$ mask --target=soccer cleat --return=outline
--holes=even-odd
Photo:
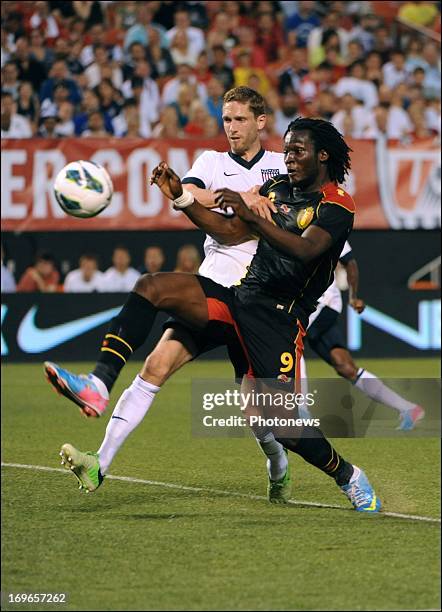
[[[409,410],[405,411],[400,414],[400,425],[395,429],[402,431],[409,431],[413,429],[419,421],[423,419],[425,415],[425,410],[421,406],[417,405]]]
[[[49,362],[45,362],[44,366],[47,380],[55,389],[59,393],[63,395],[75,403],[82,408],[86,406],[94,411],[97,417],[101,416],[104,412],[107,406],[109,399],[98,388],[91,375],[75,375],[53,363]]]
[[[70,444],[64,444],[61,448],[60,455],[62,459],[61,464],[73,473],[77,479],[79,484],[79,489],[84,489],[87,493],[95,491],[101,484],[104,479],[101,473],[97,453],[89,452],[84,453],[78,450]]]
[[[356,466],[354,466],[354,473],[349,483],[340,487],[343,492],[353,505],[357,512],[376,513],[381,510],[381,502],[377,497],[364,472]]]
[[[274,481],[269,478],[268,487],[267,494],[268,492],[268,499],[270,503],[279,504],[284,504],[288,502],[290,498],[291,494],[291,484],[290,467],[288,462],[287,469],[284,475],[280,480]],[[288,453],[287,452],[284,448],[284,452]]]

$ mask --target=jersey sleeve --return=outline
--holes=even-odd
[[[341,253],[339,259],[340,262],[345,264],[349,261],[355,258],[353,254],[352,249],[348,241],[346,241],[343,248]]]
[[[212,187],[216,164],[216,151],[204,151],[195,161],[191,168],[182,179],[182,184],[192,184],[202,189],[211,189]]]
[[[319,207],[316,220],[312,224],[322,228],[330,234],[334,243],[344,235],[348,234],[353,227],[354,213],[348,209],[335,203],[323,202]]]

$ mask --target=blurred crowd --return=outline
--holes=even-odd
[[[246,85],[259,91],[267,100],[269,118],[266,130],[268,136],[281,136],[295,115],[322,117],[331,120],[346,137],[363,138],[389,137],[408,140],[440,135],[440,7],[438,2],[318,1],[220,1],[192,2],[35,1],[1,2],[1,136],[13,138],[60,137],[213,137],[222,132],[222,95],[233,86]]]
[[[137,269],[131,266],[132,261],[129,249],[123,245],[118,245],[113,250],[111,266],[104,271],[100,271],[98,256],[92,253],[85,253],[80,256],[77,269],[69,270],[58,262],[52,253],[43,251],[37,254],[33,263],[23,273],[20,278],[16,280],[10,260],[6,265],[3,246],[1,250],[1,293],[30,292],[37,292],[46,293],[63,292],[67,293],[118,292],[127,293],[131,291],[140,275],[146,273],[154,273],[162,271],[170,271],[165,266],[166,258],[162,248],[156,245],[151,245],[145,249],[142,265]],[[185,244],[178,249],[174,268],[175,272],[197,273],[201,262],[201,257],[198,249],[193,244]],[[63,279],[60,269],[64,268]]]

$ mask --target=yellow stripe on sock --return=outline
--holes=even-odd
[[[106,334],[105,338],[113,338],[120,341],[128,347],[131,352],[132,353],[133,353],[133,349],[132,348],[126,341],[119,337],[115,335],[111,334]]]
[[[101,351],[106,351],[111,352],[120,357],[124,362],[125,363],[127,362],[125,358],[119,353],[111,348],[103,347],[102,346]]]

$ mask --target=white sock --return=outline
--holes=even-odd
[[[267,468],[270,479],[276,481],[282,479],[287,470],[288,462],[287,456],[281,444],[274,438],[274,434],[272,432],[268,432],[260,439],[256,438],[258,444],[268,459],[267,464]]]
[[[377,377],[373,374],[365,370],[361,369],[358,372],[358,377],[354,385],[369,397],[378,402],[402,412],[409,410],[415,407],[416,404],[406,400],[389,388]]]
[[[119,449],[131,432],[139,425],[149,409],[156,395],[160,388],[150,383],[145,381],[138,375],[136,376],[130,387],[123,392],[118,401],[111,418],[107,426],[104,440],[98,452],[101,473],[105,474]]]

